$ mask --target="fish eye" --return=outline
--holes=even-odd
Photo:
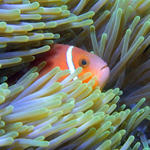
[[[81,59],[79,62],[79,66],[84,67],[82,68],[87,67],[88,63],[89,62],[85,59]]]

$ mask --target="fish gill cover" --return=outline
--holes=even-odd
[[[1,76],[0,95],[0,143],[1,149],[57,149],[100,149],[104,150],[111,149],[119,149],[123,150],[130,149],[149,149],[149,134],[147,133],[149,129],[149,122],[140,123],[145,119],[150,120],[150,110],[149,106],[140,107],[145,103],[145,96],[148,102],[150,97],[149,92],[150,88],[149,79],[149,43],[150,17],[149,13],[150,1],[146,0],[76,0],[78,1],[64,0],[0,0],[0,48],[1,52],[0,57]],[[110,79],[102,92],[99,88],[93,89],[92,87],[94,83],[94,78],[87,83],[82,83],[83,80],[89,77],[88,73],[79,79],[74,81],[71,80],[83,70],[79,67],[74,74],[70,75],[68,70],[62,71],[57,67],[41,78],[36,80],[40,71],[44,65],[44,63],[27,71],[27,65],[35,59],[35,55],[50,50],[50,45],[54,42],[72,44],[89,51],[94,50],[94,53],[102,57],[109,65],[111,69]],[[10,79],[14,73],[22,69],[23,66],[26,73],[19,79],[14,84],[6,83],[7,75]],[[63,81],[59,82],[59,78],[68,75]],[[128,106],[119,103],[125,102]],[[124,92],[123,96],[119,88]],[[130,108],[133,104],[135,106]]]

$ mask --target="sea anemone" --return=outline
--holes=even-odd
[[[118,0],[114,1],[108,1],[98,12],[95,8],[95,14],[93,18],[95,24],[89,27],[84,27],[83,31],[70,42],[82,47],[86,47],[86,49],[90,51],[92,48],[93,52],[103,58],[108,64],[111,69],[111,73],[109,81],[107,84],[106,89],[114,87],[118,87],[122,89],[126,94],[124,98],[123,97],[124,102],[129,103],[134,101],[137,102],[140,98],[145,97],[149,99],[149,66],[149,46],[150,42],[149,38],[150,25],[149,10],[150,2],[146,0],[140,0],[142,1],[137,0],[133,1],[125,0]],[[89,31],[91,40],[92,46],[84,40],[89,36],[86,31]]]
[[[93,11],[86,12],[80,15],[76,15],[71,13],[67,5],[66,6],[67,1],[59,0],[54,0],[50,1],[48,0],[40,1],[42,0],[37,1],[19,0],[5,0],[0,3],[0,47],[1,51],[0,60],[0,68],[5,68],[23,63],[33,61],[34,59],[34,55],[45,52],[50,50],[50,46],[54,40],[59,38],[61,33],[57,34],[57,30],[61,28],[61,32],[67,29],[83,27],[92,24],[93,22],[91,18],[93,17],[94,13]]]
[[[0,81],[2,84],[0,86],[0,145],[2,148],[11,150],[18,149],[53,149],[57,148],[62,150],[69,149],[95,149],[100,150],[115,149],[119,149],[123,150],[130,149],[136,150],[149,148],[149,136],[146,132],[149,131],[150,110],[149,106],[140,107],[148,103],[145,98],[150,99],[149,89],[150,91],[149,78],[149,46],[150,42],[149,38],[150,20],[149,12],[150,0],[97,0],[93,1],[85,0],[75,0],[77,1],[65,0],[0,0],[0,48],[1,52],[0,59]],[[28,64],[35,59],[35,56],[50,50],[50,44],[55,43],[61,43],[72,44],[79,47],[96,54],[103,58],[109,65],[111,70],[110,79],[102,92],[98,87],[92,89],[96,79],[92,78],[88,83],[81,82],[89,76],[86,74],[82,77],[74,81],[71,80],[83,70],[79,67],[74,74],[70,74],[69,70],[61,70],[58,66],[44,76],[38,79],[39,72],[45,64],[45,62],[29,70]],[[67,77],[62,81],[58,80],[63,76]],[[21,71],[16,75],[17,71]],[[20,75],[24,74],[20,79]],[[142,120],[145,120],[143,125]]]
[[[126,150],[130,147],[135,147],[132,149],[136,149],[140,147],[140,143],[136,141],[133,146],[134,137],[131,133],[144,119],[149,117],[150,113],[150,108],[147,106],[141,109],[138,108],[144,103],[145,99],[141,99],[137,105],[131,110],[124,105],[117,109],[117,104],[120,98],[119,98],[122,93],[118,88],[112,89],[102,92],[98,87],[94,89],[92,87],[96,81],[92,79],[87,83],[82,83],[82,78],[72,81],[72,79],[82,72],[82,68],[78,68],[73,74],[69,74],[69,70],[62,71],[58,66],[40,78],[36,80],[38,76],[38,67],[34,67],[21,78],[19,79],[17,83],[8,87],[7,82],[0,85],[1,106],[0,117],[1,115],[0,128],[1,133],[0,142],[0,146],[5,146],[5,149],[23,149],[33,147],[39,147],[36,149],[53,149],[57,148],[62,149],[89,149],[93,148],[98,150],[101,149],[106,150],[104,149],[118,148],[122,150]],[[65,79],[59,82],[59,79],[64,76],[68,76]]]

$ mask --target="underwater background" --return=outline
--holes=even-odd
[[[89,150],[128,150],[149,149],[150,141],[149,127],[150,113],[149,101],[150,99],[150,54],[149,50],[150,38],[150,0],[53,0],[0,0],[0,100],[0,149],[9,150],[55,149],[64,150]],[[54,68],[47,74],[38,79],[40,70],[45,66],[45,62],[42,62],[37,66],[30,67],[31,62],[38,59],[44,53],[50,50],[53,43],[62,43],[76,46],[95,54],[104,59],[108,64],[111,70],[109,80],[102,91],[99,86],[93,89],[95,82],[95,78],[93,78],[87,83],[83,82],[92,75],[88,72],[76,80],[71,80],[82,72],[82,68],[77,68],[73,74],[70,74],[69,70],[62,70],[58,67]],[[63,81],[58,80],[63,77],[65,77]]]

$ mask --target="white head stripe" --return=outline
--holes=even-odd
[[[67,50],[66,58],[68,67],[71,73],[71,74],[75,72],[75,67],[73,61],[72,55],[72,51],[74,47],[75,46],[70,46]],[[75,77],[74,80],[78,78],[76,77]]]

